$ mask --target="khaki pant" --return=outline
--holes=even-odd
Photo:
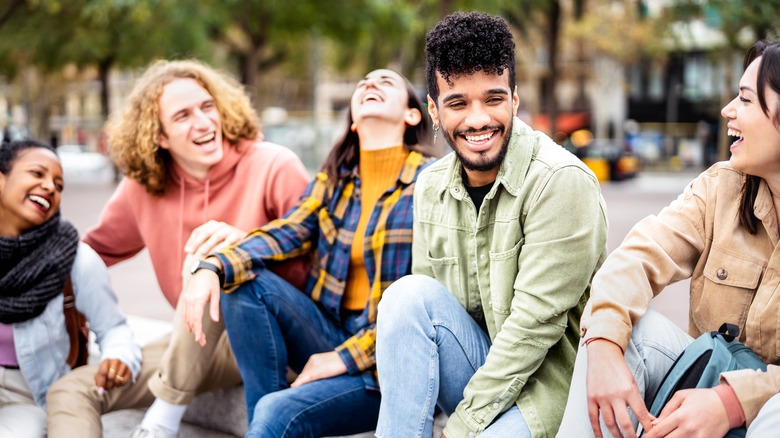
[[[37,405],[19,369],[8,369],[0,366],[0,438],[43,438],[46,433],[46,415],[42,408]]]
[[[230,387],[242,382],[222,321],[214,323],[205,311],[203,323],[207,344],[203,347],[196,343],[192,334],[186,331],[183,321],[183,305],[178,305],[176,311],[172,335],[143,348],[142,368],[135,382],[107,392],[102,396],[98,395],[94,378],[99,365],[90,365],[78,368],[52,385],[47,395],[48,427],[50,438],[87,437],[101,438],[102,434],[101,415],[116,410],[131,408],[145,408],[151,405],[155,397],[176,404],[189,404],[196,394],[215,389]]]

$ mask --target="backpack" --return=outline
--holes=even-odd
[[[711,388],[719,384],[719,376],[723,372],[741,369],[753,369],[766,371],[767,366],[751,349],[737,340],[739,333],[739,327],[733,324],[724,323],[718,330],[710,333],[705,333],[691,343],[676,360],[662,381],[649,410],[652,415],[657,417],[676,391],[691,388]],[[746,430],[744,426],[729,431],[726,437],[730,438],[745,437]]]

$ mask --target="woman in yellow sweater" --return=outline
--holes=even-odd
[[[198,342],[206,342],[200,326],[204,308],[209,301],[212,320],[218,318],[220,299],[228,335],[244,381],[250,425],[247,437],[318,436],[354,434],[375,428],[380,400],[374,366],[376,306],[389,283],[411,272],[412,198],[416,177],[430,160],[425,157],[428,128],[422,103],[409,81],[396,72],[382,69],[371,72],[358,83],[352,97],[345,132],[297,205],[282,217],[251,233],[240,244],[211,255],[200,263],[185,294],[187,324]],[[303,293],[265,268],[270,264],[305,254],[312,263]],[[288,365],[298,373],[297,379],[288,386],[285,375]]]

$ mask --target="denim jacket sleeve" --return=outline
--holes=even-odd
[[[85,243],[80,243],[75,263],[71,272],[77,309],[84,314],[90,324],[90,328],[96,335],[96,339],[101,351],[101,361],[110,358],[119,359],[130,368],[134,381],[141,368],[141,348],[135,341],[133,332],[119,308],[117,298],[111,286],[107,269],[102,261],[95,251]]]
[[[528,186],[522,214],[524,240],[518,253],[513,288],[507,300],[509,314],[500,326],[484,364],[475,373],[464,390],[464,398],[448,421],[445,431],[446,436],[468,436],[470,431],[478,433],[494,421],[496,417],[516,403],[520,405],[532,430],[549,435],[554,433],[540,426],[546,404],[557,406],[566,402],[566,393],[559,391],[551,376],[559,377],[562,370],[571,369],[572,365],[547,353],[561,340],[571,321],[570,312],[584,304],[592,275],[605,257],[607,227],[606,210],[596,178],[577,164],[554,165],[550,172],[534,181],[526,180],[523,184]],[[509,274],[495,271],[491,268],[491,276]],[[497,291],[493,291],[493,307],[496,307]],[[533,381],[534,390],[529,393],[528,381]]]

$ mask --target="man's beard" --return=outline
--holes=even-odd
[[[507,131],[511,135],[505,135],[503,142],[497,154],[492,158],[487,155],[489,151],[480,152],[479,156],[482,160],[471,160],[465,157],[456,146],[454,139],[446,130],[441,130],[446,141],[453,150],[466,170],[483,172],[492,170],[500,166],[507,154],[508,150],[508,145],[511,138],[512,127],[513,121],[511,121],[508,130],[502,126],[490,127],[488,128],[497,130],[496,135],[504,135]],[[478,131],[471,129],[468,130],[456,131],[454,137],[458,137],[464,134]]]

